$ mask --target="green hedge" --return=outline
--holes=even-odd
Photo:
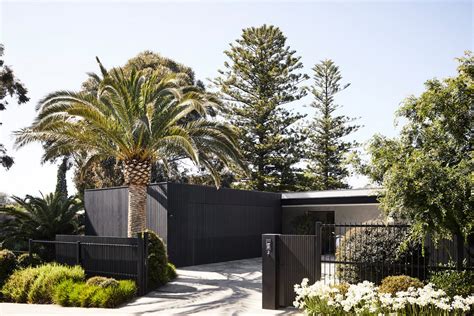
[[[411,243],[401,252],[400,245],[406,241],[408,236],[408,230],[387,228],[383,227],[376,228],[372,227],[359,227],[350,229],[346,232],[339,245],[336,249],[336,261],[356,262],[362,264],[337,264],[336,269],[336,275],[341,281],[354,284],[367,280],[379,284],[384,276],[389,275],[406,275],[420,279],[427,274],[427,267],[412,270],[410,265],[405,265],[405,263],[423,263],[422,245]],[[428,255],[426,251],[425,255],[426,259]],[[380,263],[384,263],[383,267]]]
[[[123,280],[117,281],[113,279],[104,280],[108,285],[103,282],[96,282],[100,279],[96,277],[93,281],[83,282],[74,282],[71,280],[66,280],[60,283],[55,289],[53,297],[53,303],[63,306],[88,307],[113,308],[126,302],[133,298],[136,294],[137,288],[135,282],[130,280]],[[116,282],[110,282],[110,280],[114,280]]]
[[[13,252],[5,249],[4,250],[0,250],[0,288],[8,278],[13,272],[16,267],[16,257]]]
[[[429,277],[429,282],[434,284],[437,288],[445,291],[448,296],[453,297],[457,295],[465,297],[474,294],[474,271],[468,271],[464,270],[460,271],[454,270],[445,270],[434,273]]]
[[[158,287],[167,283],[172,279],[177,278],[176,269],[168,260],[167,250],[164,241],[155,233],[153,231],[147,230],[148,236],[148,258],[147,256],[148,263],[148,290],[152,290]]]
[[[32,267],[15,271],[6,282],[1,291],[5,300],[20,303],[36,303],[43,304],[52,302],[52,296],[54,287],[65,280],[79,281],[83,281],[85,278],[84,270],[78,266],[71,267],[55,264],[47,264],[36,267]]]

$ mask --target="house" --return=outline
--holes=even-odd
[[[146,208],[148,228],[158,233],[166,242],[170,259],[178,266],[184,266],[257,257],[261,255],[261,235],[267,233],[288,233],[293,231],[292,223],[296,217],[310,215],[309,221],[317,220],[326,223],[361,222],[378,218],[380,215],[374,189],[289,193],[278,193],[251,191],[176,183],[158,183],[149,185]],[[122,237],[127,236],[128,191],[127,187],[85,190],[85,199],[86,220],[85,227],[87,235]]]

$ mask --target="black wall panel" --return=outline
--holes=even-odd
[[[256,257],[261,256],[261,235],[265,233],[281,233],[281,194],[275,193],[237,190],[185,184],[161,183],[148,186],[147,211],[148,227],[159,234],[167,243],[170,260],[178,266],[184,266]],[[127,224],[128,192],[126,187],[96,190],[87,190],[85,195],[87,219],[86,232],[92,235],[125,237]]]

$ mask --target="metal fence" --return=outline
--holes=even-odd
[[[147,252],[148,234],[144,232],[143,236],[135,238],[99,237],[91,236],[57,235],[55,241],[39,240],[29,240],[29,252],[30,256],[35,252],[43,253],[43,257],[47,254],[46,258],[62,264],[73,265],[80,265],[84,270],[87,276],[100,276],[113,277],[119,279],[132,279],[136,280],[141,295],[145,294],[147,290]]]
[[[316,223],[316,235],[291,235],[269,234],[262,235],[262,248],[263,292],[262,298],[263,308],[276,309],[282,306],[291,306],[295,296],[293,288],[294,284],[300,283],[303,278],[308,278],[310,283],[321,280],[329,284],[334,284],[342,282],[355,283],[368,280],[377,284],[385,277],[391,275],[409,275],[425,281],[432,273],[442,270],[451,269],[465,269],[474,270],[474,244],[471,239],[466,243],[461,239],[455,237],[443,240],[436,244],[429,238],[422,243],[407,242],[410,228],[408,225],[361,224],[326,224]]]

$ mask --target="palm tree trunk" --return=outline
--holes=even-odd
[[[128,198],[129,202],[128,209],[128,229],[127,231],[128,237],[133,237],[145,230],[147,226],[146,213],[146,208],[147,186],[150,180],[151,174],[151,162],[133,159],[124,162],[124,174],[125,182],[128,186]]]

